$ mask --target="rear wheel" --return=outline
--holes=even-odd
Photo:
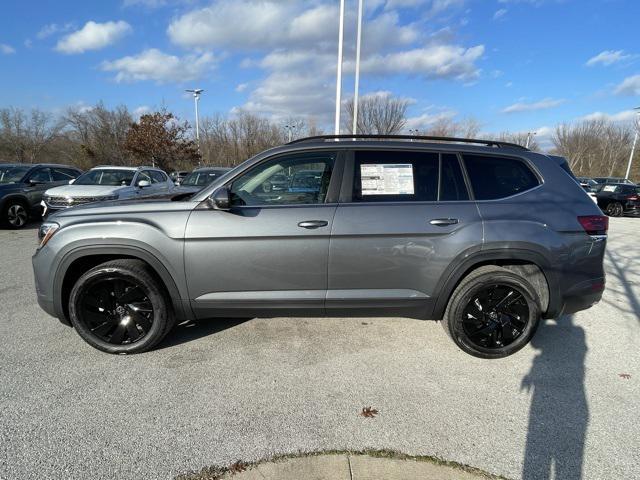
[[[29,218],[29,214],[27,206],[23,202],[14,200],[8,200],[5,205],[2,211],[2,222],[8,227],[14,229],[19,229],[24,227],[28,222]]]
[[[457,345],[465,352],[480,358],[502,358],[515,353],[527,344],[537,329],[540,317],[540,303],[537,293],[530,283],[518,274],[497,266],[486,266],[477,269],[467,276],[455,290],[449,302],[443,321],[444,328]]]
[[[174,315],[163,287],[156,279],[145,263],[138,260],[124,259],[107,262],[97,266],[88,271],[79,278],[71,292],[69,303],[70,320],[80,336],[93,347],[109,353],[139,353],[151,349],[164,338],[174,325]]]
[[[614,217],[618,217],[622,216],[623,212],[623,207],[621,203],[617,202],[612,202],[607,205],[606,210],[606,214],[609,216]]]

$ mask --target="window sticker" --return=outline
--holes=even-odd
[[[608,185],[603,188],[604,193],[605,192],[615,192],[616,190],[616,186],[614,185]]]
[[[413,167],[412,164],[361,164],[361,185],[362,195],[414,195]]]

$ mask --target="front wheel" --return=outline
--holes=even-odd
[[[451,296],[443,321],[443,327],[456,344],[465,352],[480,358],[503,358],[516,352],[527,344],[537,329],[541,315],[539,296],[529,282],[519,275],[509,270],[495,266],[487,266],[479,268],[464,278]]]
[[[2,219],[6,226],[13,229],[21,229],[28,223],[29,217],[29,213],[25,204],[19,201],[15,201],[9,200],[5,205],[2,212]]]
[[[128,259],[122,259],[104,263],[89,270],[80,277],[71,291],[69,302],[69,314],[71,322],[81,337],[92,346],[105,352],[118,354],[143,352],[152,348],[162,340],[174,325],[174,316],[165,290],[143,261]]]

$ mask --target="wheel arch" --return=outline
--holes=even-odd
[[[478,268],[487,265],[494,265],[501,266],[526,277],[533,285],[540,297],[543,316],[547,318],[552,318],[558,314],[561,309],[561,299],[558,286],[558,274],[544,255],[534,250],[505,248],[507,249],[483,250],[466,256],[453,262],[449,268],[443,275],[439,286],[437,298],[432,315],[436,319],[442,319],[450,298],[456,288],[467,275]]]
[[[141,248],[129,246],[87,246],[74,249],[65,255],[59,264],[54,277],[53,301],[56,315],[63,323],[70,325],[68,314],[68,301],[71,290],[77,279],[85,272],[91,268],[107,261],[118,259],[132,259],[141,260],[149,266],[152,272],[167,290],[176,316],[178,321],[193,317],[188,300],[183,299],[174,280],[162,262],[151,253]]]

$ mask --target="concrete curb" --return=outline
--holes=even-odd
[[[194,473],[177,477],[181,480],[215,480],[219,479],[248,480],[412,480],[483,480],[500,478],[472,468],[441,464],[434,460],[415,458],[392,458],[385,456],[373,456],[355,453],[329,453],[306,456],[285,458],[245,466],[239,463],[223,474],[217,473],[216,469],[204,469],[199,473]]]

